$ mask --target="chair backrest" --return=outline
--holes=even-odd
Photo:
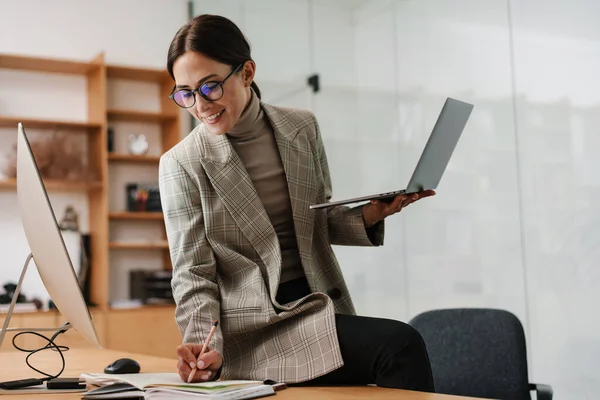
[[[436,310],[425,312],[412,319],[409,323],[423,336],[429,355],[437,394],[438,393],[499,399],[530,399],[525,338],[522,326],[518,318],[510,312],[494,309],[467,308]]]

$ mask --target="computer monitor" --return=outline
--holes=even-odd
[[[88,309],[76,274],[55,217],[52,207],[23,126],[19,123],[18,128],[17,151],[17,192],[18,206],[26,238],[34,261],[43,283],[51,299],[60,313],[64,316],[70,325],[94,345],[101,349],[99,340]]]

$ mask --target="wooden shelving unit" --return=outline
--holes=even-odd
[[[10,69],[49,73],[81,75],[85,77],[88,106],[87,121],[52,120],[0,115],[0,127],[16,127],[20,121],[26,128],[34,128],[51,133],[55,129],[88,135],[87,140],[88,165],[95,178],[93,182],[76,182],[43,180],[48,191],[83,192],[88,193],[89,219],[89,232],[91,239],[90,301],[97,305],[96,310],[110,312],[109,286],[111,270],[109,255],[111,251],[154,250],[161,252],[165,270],[171,268],[165,234],[148,243],[129,243],[109,240],[110,224],[127,223],[131,221],[147,221],[152,224],[163,224],[162,213],[127,212],[122,210],[109,210],[109,191],[111,179],[109,165],[116,163],[141,167],[156,167],[160,159],[158,155],[135,156],[127,154],[109,153],[107,143],[107,125],[114,121],[138,122],[157,124],[160,128],[160,149],[151,154],[163,154],[181,139],[180,110],[168,97],[173,85],[172,80],[165,70],[113,65],[107,65],[102,54],[87,62],[4,54],[0,54],[0,69]],[[107,92],[109,79],[141,81],[159,85],[160,109],[149,111],[109,108]],[[16,179],[0,180],[0,190],[16,190]]]
[[[90,300],[96,306],[89,308],[103,347],[107,348],[153,355],[174,356],[173,350],[182,341],[175,323],[173,306],[152,306],[123,310],[110,307],[110,276],[122,266],[109,264],[111,252],[148,256],[146,252],[160,258],[165,269],[171,269],[168,247],[164,232],[146,243],[118,241],[110,238],[111,224],[139,225],[160,224],[164,227],[162,212],[130,212],[109,209],[111,194],[118,196],[122,194],[110,193],[111,183],[110,165],[119,164],[119,168],[157,168],[160,157],[155,154],[161,154],[176,144],[181,138],[181,127],[178,107],[168,98],[173,82],[165,70],[106,65],[103,53],[88,62],[0,54],[0,69],[12,69],[43,73],[80,75],[85,78],[88,104],[86,121],[76,121],[0,115],[0,127],[16,130],[18,123],[22,123],[26,127],[50,134],[57,130],[71,134],[86,135],[88,163],[93,181],[89,182],[60,181],[44,179],[44,183],[48,191],[86,193],[89,212],[89,229],[91,249],[90,270]],[[160,129],[160,148],[145,156],[134,156],[124,153],[108,153],[107,126],[112,121],[138,122],[157,125]],[[109,107],[107,93],[110,79],[141,81],[159,85],[160,109],[151,111],[117,109]],[[56,327],[64,322],[63,316],[55,312],[35,312],[12,315],[15,326]],[[58,338],[58,344],[74,347],[90,346],[82,335],[72,330]],[[17,186],[16,179],[0,180],[0,191],[15,191]],[[26,347],[40,346],[36,343],[22,345]],[[123,335],[124,331],[137,333],[132,335]],[[7,340],[1,350],[9,348]]]

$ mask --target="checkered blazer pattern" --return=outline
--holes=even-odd
[[[176,304],[176,320],[186,343],[204,343],[213,322],[219,320],[220,324],[210,344],[224,359],[222,376],[227,379],[273,379],[277,381],[293,383],[309,380],[339,368],[343,363],[337,338],[334,313],[354,314],[355,310],[345,282],[331,245],[375,246],[383,244],[384,226],[382,221],[370,239],[365,230],[360,207],[352,208],[340,206],[319,210],[310,210],[308,205],[331,200],[331,184],[326,155],[316,119],[310,111],[282,108],[260,103],[273,128],[287,178],[298,246],[305,274],[313,294],[287,304],[278,304],[276,300],[282,261],[277,235],[242,163],[225,135],[213,135],[202,124],[161,157],[159,172],[160,193],[173,268],[172,288]]]

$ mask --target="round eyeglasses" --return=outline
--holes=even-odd
[[[170,94],[169,98],[173,99],[177,105],[183,108],[189,108],[195,105],[196,102],[196,98],[195,94],[197,93],[203,98],[208,101],[213,102],[221,99],[224,93],[223,85],[229,78],[241,68],[243,64],[240,64],[221,81],[212,81],[204,82],[202,85],[195,89],[180,89]]]

